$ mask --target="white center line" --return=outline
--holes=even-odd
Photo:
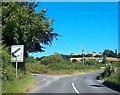
[[[76,93],[79,94],[79,93],[75,86],[74,87],[74,83],[72,83],[72,86]]]

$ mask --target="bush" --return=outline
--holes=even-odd
[[[2,78],[2,93],[24,93],[30,89],[32,87],[33,87],[34,82],[35,84],[35,79],[27,72],[25,72],[19,69],[18,72],[18,76],[16,79],[16,74],[15,69],[12,64],[11,62],[11,58],[10,53],[7,47],[3,46],[0,46],[1,49],[2,47],[2,52],[0,52],[2,56],[2,61],[0,63],[2,74],[0,77]]]
[[[74,74],[74,72],[82,72],[87,71],[100,69],[100,67],[104,64],[101,64],[94,60],[89,60],[89,65],[84,64],[86,65],[84,65],[80,62],[73,62],[71,63],[68,58],[69,57],[65,55],[65,56],[61,54],[57,53],[53,54],[55,55],[52,55],[42,58],[40,62],[38,63],[28,63],[26,67],[27,67],[27,70],[33,73],[41,73],[56,74]],[[83,60],[86,61],[88,60]]]
[[[106,68],[103,73],[100,74],[99,78],[104,79],[106,81],[112,82],[114,84],[119,84],[120,86],[120,66],[119,62],[113,62],[112,65],[110,65],[106,66]]]
[[[39,63],[27,63],[26,68],[27,66],[27,70],[32,73],[47,73],[49,71],[47,66],[44,65]]]
[[[6,46],[1,46],[2,48],[2,62],[0,63],[2,67],[2,79],[5,80],[14,80],[15,78],[15,70],[13,66],[12,65],[10,57],[10,52],[9,54],[8,48],[4,47]]]
[[[88,65],[96,65],[94,64],[99,63],[95,60],[93,59],[89,59],[84,62]]]
[[[36,63],[37,61],[34,57],[30,56],[27,56],[29,57],[25,59],[25,62],[28,63]]]
[[[58,63],[63,63],[67,61],[68,60],[65,60],[61,54],[54,54],[56,55],[52,55],[42,58],[40,62],[42,64],[49,65],[47,64]]]
[[[117,74],[119,82],[120,82],[120,63],[118,66]]]
[[[72,63],[76,63],[77,61],[78,60],[74,59],[73,58]]]
[[[53,63],[55,64],[50,64],[49,67],[51,70],[69,70],[70,68],[70,64],[68,63]]]

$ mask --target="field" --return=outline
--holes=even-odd
[[[107,57],[106,60],[111,61],[116,61],[114,62],[120,61],[120,58],[119,58]]]

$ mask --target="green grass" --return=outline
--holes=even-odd
[[[24,78],[17,79],[13,81],[3,81],[2,84],[2,93],[24,93],[28,91],[30,90],[28,89],[30,89],[35,85],[36,81],[36,79],[31,75],[26,75],[24,76],[22,77]]]
[[[117,76],[116,75],[112,75],[106,78],[104,78],[105,81],[113,83],[117,85],[120,85],[120,81],[119,81]]]
[[[105,79],[104,84],[110,88],[119,92],[120,92],[120,82],[117,76],[116,75],[112,75],[108,77],[104,79],[104,81]]]

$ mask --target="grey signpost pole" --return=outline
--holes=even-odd
[[[11,48],[11,62],[15,62],[16,64],[16,79],[18,76],[18,69],[17,71],[18,67],[18,62],[23,62],[24,55],[23,54],[24,49],[24,45],[12,45]]]
[[[16,58],[16,79],[17,77],[17,69],[18,65],[17,60],[17,55]]]

